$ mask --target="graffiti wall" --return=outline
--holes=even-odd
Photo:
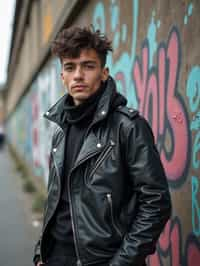
[[[62,86],[60,79],[60,65],[59,61],[54,59],[49,61],[33,83],[25,96],[21,100],[16,109],[13,116],[9,119],[7,129],[9,141],[13,144],[21,156],[33,169],[35,175],[43,177],[47,184],[48,174],[48,169],[49,155],[52,133],[54,125],[47,120],[43,118],[43,116],[50,106],[54,104],[64,93],[64,89]]]
[[[146,117],[153,129],[156,143],[167,175],[173,202],[173,214],[159,240],[155,254],[147,258],[148,266],[195,266],[200,265],[200,135],[200,55],[199,51],[200,37],[200,25],[199,21],[200,7],[200,0],[163,1],[159,0],[128,0],[124,1],[116,0],[105,0],[100,1],[94,0],[85,6],[76,20],[76,24],[85,25],[93,23],[95,28],[107,33],[113,41],[114,52],[108,56],[107,64],[110,70],[110,74],[114,77],[117,83],[118,90],[127,97],[129,106],[139,109],[140,113]],[[33,168],[36,174],[44,176],[47,181],[48,162],[51,134],[51,127],[47,120],[42,119],[42,115],[58,98],[64,92],[59,79],[59,65],[57,61],[49,61],[32,85],[29,91],[21,101],[9,122],[10,139]]]

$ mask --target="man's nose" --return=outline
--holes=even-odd
[[[83,77],[83,72],[81,66],[77,66],[74,73],[74,79],[82,79]]]

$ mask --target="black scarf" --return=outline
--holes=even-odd
[[[65,119],[66,119],[68,123],[72,124],[77,123],[88,120],[91,121],[92,118],[94,114],[98,103],[100,98],[103,93],[105,88],[105,84],[103,83],[102,83],[99,89],[92,95],[82,103],[80,105],[76,106],[74,104],[73,99],[69,94],[68,97],[66,99],[64,107]]]

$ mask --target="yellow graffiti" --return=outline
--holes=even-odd
[[[43,19],[43,27],[42,42],[43,44],[47,43],[51,34],[53,30],[53,24],[52,11],[52,7],[50,3],[51,2],[47,2],[46,6],[45,7],[45,13]]]

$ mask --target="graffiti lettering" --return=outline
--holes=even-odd
[[[39,174],[38,171],[41,166],[40,164],[40,160],[38,156],[39,152],[39,126],[38,122],[39,118],[39,105],[38,107],[39,102],[38,99],[37,94],[34,90],[31,100],[32,104],[32,132],[33,150],[32,149],[33,157],[33,161],[35,169],[35,170],[39,176]]]
[[[199,112],[200,104],[200,67],[198,66],[194,66],[190,72],[188,77],[186,90],[186,94],[188,98],[190,110],[191,110],[193,117],[192,121],[191,122],[190,129],[193,133],[194,143],[193,141],[192,159],[192,163],[193,171],[196,172],[200,167],[200,130],[199,132],[200,126],[200,110]],[[192,176],[191,179],[191,188],[192,196],[191,194],[192,200],[192,207],[191,205],[192,211],[192,227],[193,231],[196,236],[200,236],[200,213],[199,194],[199,180],[196,176]]]
[[[199,158],[198,154],[200,155],[200,132],[198,132],[195,137],[193,151],[193,157],[192,155],[193,165],[194,169],[196,169],[200,168],[200,157]]]
[[[197,239],[194,235],[189,234],[189,235],[186,242],[185,248],[185,252],[183,254],[182,239],[182,232],[181,225],[180,221],[178,217],[175,217],[173,220],[169,221],[165,228],[165,229],[160,238],[158,245],[157,252],[153,255],[148,257],[148,265],[151,266],[161,266],[163,265],[163,261],[169,257],[170,259],[170,264],[168,265],[175,266],[197,266],[199,262],[200,253],[199,250],[199,243]]]
[[[192,177],[192,210],[192,221],[193,231],[196,236],[200,236],[200,206],[198,202],[198,192],[200,195],[199,181],[197,177],[193,176]]]
[[[177,181],[182,183],[185,177],[184,173],[188,161],[189,137],[187,133],[188,129],[185,106],[184,105],[181,97],[178,93],[177,89],[180,66],[180,42],[177,29],[174,27],[170,33],[167,45],[161,43],[157,53],[157,67],[151,67],[149,71],[149,50],[148,41],[143,43],[141,61],[137,56],[133,69],[133,77],[138,98],[140,111],[151,123],[155,138],[156,141],[160,150],[161,158],[165,168],[169,182],[173,186],[177,186]],[[171,141],[170,151],[166,149],[166,132],[170,133]]]
[[[199,242],[196,237],[191,234],[190,234],[188,238],[187,239],[185,249],[185,255],[187,259],[187,264],[185,265],[184,263],[184,266],[188,266],[186,265],[193,266],[199,266],[200,257],[200,253]]]

